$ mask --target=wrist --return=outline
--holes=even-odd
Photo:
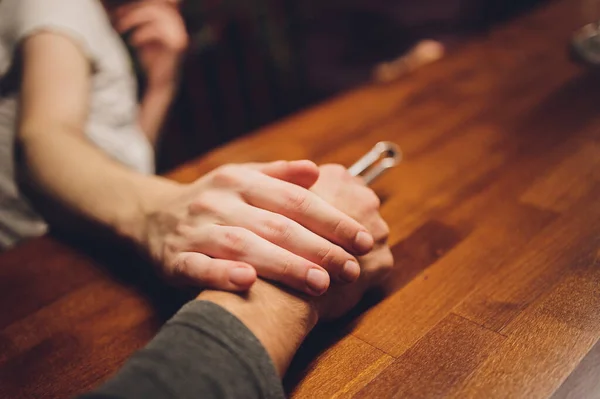
[[[284,374],[298,348],[308,334],[314,327],[318,320],[317,308],[311,300],[301,297],[297,293],[292,293],[259,279],[247,293],[241,294],[217,291],[205,291],[200,294],[197,299],[211,301],[223,307],[239,319],[256,337],[261,343],[271,358],[281,376]]]
[[[170,197],[180,190],[180,184],[165,178],[157,176],[136,176],[129,184],[132,190],[132,198],[128,207],[124,207],[124,211],[120,218],[116,221],[116,228],[119,235],[132,242],[138,247],[146,249],[150,248],[149,237],[150,221],[156,213]]]

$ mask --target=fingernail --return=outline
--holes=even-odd
[[[324,293],[327,289],[329,285],[329,277],[327,273],[319,269],[311,268],[308,272],[306,278],[306,283],[308,287],[312,290],[315,295],[320,295]]]
[[[360,274],[360,267],[356,262],[349,260],[344,264],[340,278],[346,282],[350,283],[356,281]]]
[[[248,267],[239,267],[229,271],[228,276],[229,274],[229,281],[234,284],[240,286],[246,286],[250,285],[255,281],[256,277],[256,272],[252,269]]]
[[[359,251],[360,253],[364,253],[370,251],[374,245],[374,241],[372,236],[368,233],[364,231],[359,231],[356,236],[354,243],[355,250]]]

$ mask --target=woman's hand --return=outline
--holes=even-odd
[[[158,88],[175,84],[181,57],[188,44],[188,37],[183,20],[177,7],[177,2],[173,0],[146,0],[123,5],[116,9],[113,17],[116,29],[122,34],[130,32],[129,42],[137,51],[140,62],[146,73],[149,88]]]
[[[175,194],[170,194],[147,216],[145,245],[166,276],[175,281],[223,290],[239,291],[248,289],[256,279],[256,273],[266,279],[277,281],[297,290],[313,295],[322,295],[329,288],[330,276],[337,281],[352,282],[359,277],[360,269],[355,256],[369,252],[373,246],[373,238],[365,227],[308,189],[319,177],[319,168],[310,161],[280,162],[267,164],[227,165],[216,169],[190,185],[180,186]]]

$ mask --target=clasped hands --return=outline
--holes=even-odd
[[[394,264],[387,242],[388,227],[379,214],[379,198],[359,180],[353,177],[340,165],[326,165],[319,168],[311,161],[280,162],[275,163],[228,165],[218,168],[192,184],[175,186],[170,192],[162,193],[161,198],[147,213],[141,224],[144,234],[139,243],[155,261],[162,275],[173,282],[226,291],[246,291],[254,284],[258,276],[284,285],[311,296],[321,296],[329,289],[329,295],[319,302],[330,307],[322,313],[332,316],[339,315],[356,303],[365,290],[380,282]],[[161,88],[168,82],[174,82],[178,63],[188,41],[183,22],[175,0],[158,0],[153,2],[134,3],[117,8],[113,16],[117,29],[122,33],[132,31],[130,42],[137,49],[151,88]],[[330,289],[331,280],[337,283]]]
[[[361,297],[365,290],[380,282],[393,266],[392,255],[386,243],[389,229],[379,213],[380,200],[360,179],[352,176],[341,165],[326,165],[319,167],[309,161],[280,161],[272,163],[229,165],[219,167],[191,184],[175,186],[171,192],[165,194],[145,218],[144,235],[141,243],[156,262],[162,275],[176,283],[229,291],[246,291],[255,283],[258,275],[264,279],[274,281],[311,296],[323,296],[321,313],[326,317],[339,316],[352,307]]]

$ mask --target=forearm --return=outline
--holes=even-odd
[[[81,48],[78,40],[74,40],[68,35],[51,32],[40,32],[25,39],[22,48],[22,75],[19,100],[18,141],[28,176],[25,180],[26,186],[33,186],[32,198],[42,195],[37,207],[49,221],[62,228],[72,229],[72,222],[89,221],[104,227],[113,233],[143,242],[146,230],[145,222],[149,213],[156,209],[163,196],[169,195],[178,185],[165,179],[142,175],[125,167],[101,151],[86,139],[85,130],[89,120],[91,94],[93,90],[93,73],[88,55]]]
[[[176,84],[173,82],[157,86],[150,85],[143,96],[139,111],[138,122],[142,130],[146,135],[152,144],[156,145],[162,128],[176,92]]]
[[[200,294],[198,299],[212,302],[224,308],[239,319],[256,337],[261,343],[275,365],[280,376],[284,375],[299,346],[318,321],[317,309],[314,304],[307,299],[301,298],[298,293],[293,294],[271,284],[259,279],[246,294],[239,294],[217,291],[205,291]]]
[[[34,184],[36,189],[73,213],[106,227],[116,234],[135,240],[141,240],[143,235],[143,218],[160,196],[175,187],[176,183],[158,177],[139,174],[121,165],[87,142],[79,132],[71,132],[68,127],[54,127],[48,123],[43,131],[40,125],[26,124],[21,127],[19,135],[27,167],[28,179]]]
[[[139,398],[155,399],[218,398],[222,399],[247,398],[279,399],[284,397],[281,381],[266,352],[254,336],[238,319],[221,307],[206,301],[193,301],[185,306],[169,321],[146,347],[132,356],[118,373],[93,393],[84,398],[120,399]]]

